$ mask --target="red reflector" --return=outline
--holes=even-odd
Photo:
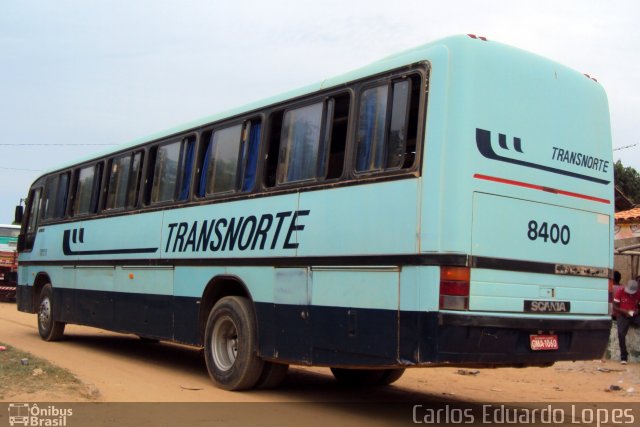
[[[487,38],[483,36],[478,36],[474,34],[467,34],[470,38],[475,39],[479,39],[483,41],[487,41]]]
[[[469,294],[469,282],[451,281],[440,281],[440,295],[466,296],[470,295]]]

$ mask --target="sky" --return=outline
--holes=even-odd
[[[474,33],[542,55],[597,78],[608,94],[615,159],[640,170],[640,24],[640,3],[636,0],[540,0],[532,1],[394,0],[251,1],[192,0],[3,0],[0,4],[0,223],[12,222],[14,208],[43,170],[206,116],[337,75],[397,52],[451,35]]]

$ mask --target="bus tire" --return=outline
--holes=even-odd
[[[38,315],[38,328],[39,334],[44,341],[56,341],[62,338],[66,324],[63,322],[56,321],[54,318],[54,307],[55,301],[53,295],[53,290],[51,284],[47,283],[42,289],[39,296]]]
[[[285,378],[289,368],[289,364],[283,364],[265,361],[262,373],[255,387],[258,389],[272,389],[278,387],[282,383]]]
[[[348,386],[371,386],[380,384],[387,370],[381,369],[359,369],[337,368],[331,367],[331,371],[337,381],[341,384]]]
[[[209,315],[205,331],[205,358],[207,369],[211,378],[218,387],[228,390],[245,390],[254,387],[262,374],[264,362],[257,356],[256,343],[256,324],[251,304],[247,298],[235,296],[229,296],[221,299],[215,304]]]
[[[405,371],[404,367],[399,369],[385,369],[379,384],[384,385],[389,385],[401,378]]]

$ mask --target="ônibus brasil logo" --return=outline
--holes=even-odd
[[[67,426],[68,418],[73,415],[73,410],[69,408],[60,408],[53,405],[48,405],[45,407],[39,407],[38,404],[20,403],[10,403],[8,407],[9,417],[9,422],[10,426],[23,425],[21,426],[63,427]]]

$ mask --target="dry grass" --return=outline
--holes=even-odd
[[[43,359],[38,358],[30,354],[0,342],[0,346],[6,347],[6,351],[0,351],[0,401],[16,400],[15,399],[39,401],[46,400],[64,400],[68,401],[91,400],[98,396],[97,390],[84,384],[69,371],[56,366]],[[27,364],[22,364],[25,359]]]

